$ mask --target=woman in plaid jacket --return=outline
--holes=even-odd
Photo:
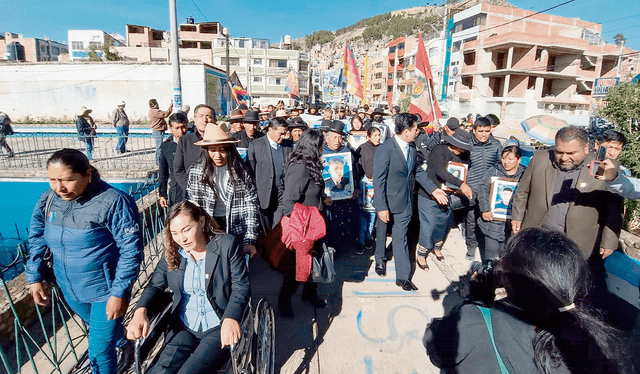
[[[258,238],[259,230],[259,205],[256,186],[234,145],[237,141],[232,139],[225,124],[207,124],[203,139],[193,144],[203,147],[206,152],[204,157],[190,168],[186,192],[186,199],[198,204],[224,228],[226,232],[234,235],[243,242],[245,252],[252,254],[256,253],[255,244]]]

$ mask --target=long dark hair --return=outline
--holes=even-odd
[[[322,154],[321,151],[324,143],[324,139],[321,132],[315,129],[308,129],[304,131],[296,145],[294,150],[288,158],[284,166],[283,172],[283,176],[285,175],[289,166],[295,163],[300,163],[304,165],[313,180],[318,184],[323,184],[323,177],[322,175],[323,167],[321,159]]]
[[[549,374],[553,372],[563,363],[573,373],[625,373],[623,366],[626,361],[620,343],[620,334],[616,329],[600,319],[596,311],[590,308],[587,299],[592,284],[590,269],[577,245],[561,233],[537,228],[528,228],[508,240],[502,252],[495,269],[508,295],[507,302],[520,309],[536,328],[536,335],[533,342],[535,364],[542,373]]]
[[[228,168],[231,182],[237,188],[244,188],[249,184],[253,184],[253,181],[248,170],[246,165],[242,159],[235,146],[231,144],[225,144],[225,148],[227,152],[228,162],[226,166]],[[214,180],[215,174],[215,166],[205,147],[203,147],[203,154],[202,159],[203,165],[203,169],[201,182],[209,186],[217,194],[216,184]],[[220,188],[226,188],[226,186],[220,186]]]
[[[173,239],[170,228],[171,221],[177,216],[181,214],[185,214],[192,218],[192,220],[197,221],[204,217],[205,222],[204,229],[204,234],[208,241],[212,239],[215,234],[223,233],[216,221],[209,216],[201,207],[190,201],[186,200],[172,206],[169,210],[166,217],[163,233],[165,245],[165,258],[169,271],[174,271],[179,267],[180,261],[180,254],[178,253],[179,245]]]
[[[91,165],[84,153],[76,149],[64,148],[54,153],[48,160],[46,164],[47,168],[51,164],[61,164],[70,169],[74,173],[85,175],[90,171],[91,171],[92,180],[97,180],[101,178],[98,171],[95,167]]]

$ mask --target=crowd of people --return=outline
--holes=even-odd
[[[195,107],[191,123],[187,111],[162,111],[155,99],[148,101],[160,178],[160,205],[169,209],[164,230],[166,250],[127,327],[127,337],[135,339],[148,334],[148,309],[156,307],[153,301],[168,287],[173,291],[172,322],[166,344],[152,372],[204,372],[225,362],[229,346],[239,341],[241,317],[250,292],[245,256],[268,253],[274,233],[288,229],[296,212],[319,211],[326,236],[284,256],[292,264],[285,273],[277,304],[282,318],[294,318],[291,299],[302,282],[302,301],[321,309],[327,304],[318,294],[303,261],[322,253],[324,247],[374,256],[376,275],[387,277],[387,242],[390,235],[396,285],[406,292],[419,289],[412,279],[414,271],[429,271],[428,255],[435,261],[446,261],[446,241],[452,228],[459,227],[467,247],[467,258],[473,260],[478,252],[485,268],[495,271],[509,298],[484,310],[466,305],[428,327],[424,342],[434,365],[472,373],[476,364],[495,351],[497,360],[486,367],[508,368],[508,372],[573,372],[624,372],[619,360],[615,330],[591,312],[590,305],[603,302],[604,259],[616,250],[622,225],[623,199],[615,193],[637,198],[639,184],[616,159],[627,141],[618,131],[606,130],[595,146],[608,149],[598,177],[593,175],[593,156],[585,129],[569,126],[558,131],[553,149],[541,150],[525,160],[520,142],[511,138],[503,144],[491,134],[500,121],[495,115],[464,119],[469,129],[452,117],[441,127],[438,121],[424,121],[417,115],[364,107],[353,110],[345,105],[332,108],[284,109],[284,102],[266,108],[241,106],[232,112],[229,121],[219,122],[214,109],[204,103]],[[78,116],[78,132],[87,154],[67,148],[57,152],[46,163],[51,189],[40,197],[31,221],[27,275],[36,304],[49,302],[44,281],[53,276],[69,304],[89,326],[89,356],[94,372],[112,373],[128,348],[121,322],[141,260],[142,241],[134,201],[102,181],[91,163],[93,120],[84,106]],[[476,322],[493,311],[496,336],[518,330],[515,343],[533,342],[522,350],[497,350],[487,342],[476,350],[475,340],[485,339]],[[121,139],[116,149],[124,154],[129,123],[122,101],[111,117]],[[47,272],[46,250],[53,255],[52,275]],[[585,350],[576,354],[569,349],[576,344]],[[566,326],[576,327],[576,335],[568,334]],[[518,366],[525,355],[532,362]],[[595,290],[589,288],[589,279],[594,278]]]

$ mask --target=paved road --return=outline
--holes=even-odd
[[[430,273],[417,269],[413,279],[419,290],[408,293],[395,285],[394,261],[388,262],[388,275],[380,278],[374,271],[373,252],[358,256],[351,250],[339,251],[336,256],[339,278],[337,282],[319,287],[319,295],[329,301],[326,309],[316,309],[300,301],[301,287],[293,298],[294,320],[285,320],[276,315],[276,361],[281,373],[440,373],[429,361],[421,341],[428,322],[433,318],[444,316],[445,305],[450,305],[460,298],[452,286],[461,274],[465,274],[471,262],[465,259],[466,248],[458,230],[453,229],[444,247],[445,261],[441,262],[429,256]],[[253,298],[267,297],[273,305],[277,305],[277,295],[281,280],[280,274],[272,270],[257,256],[250,264]]]

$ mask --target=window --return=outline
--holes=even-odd
[[[47,50],[45,45],[41,45],[40,47],[40,51],[43,53],[46,53],[46,49]]]
[[[226,40],[221,38],[219,40],[218,38],[217,45],[219,47],[224,47],[226,42]]]
[[[89,47],[90,49],[93,48],[99,49],[101,47],[101,43],[99,42],[89,42]]]
[[[282,78],[275,78],[271,77],[270,79],[269,77],[269,84],[272,85],[283,85],[284,79]]]
[[[396,47],[394,46],[390,47],[389,48],[389,54],[394,53],[396,51]]]
[[[81,41],[72,41],[71,44],[73,50],[83,50],[84,48],[83,42]]]
[[[464,55],[464,61],[465,65],[474,65],[475,63],[475,57],[476,55],[475,50],[474,52],[466,53]]]
[[[211,49],[212,47],[211,42],[205,41],[201,41],[200,44],[200,48],[203,49]]]
[[[388,73],[388,79],[393,79],[393,73]]]
[[[383,73],[381,72],[379,72],[375,74],[375,79],[382,79],[383,77]]]
[[[240,65],[239,61],[240,62],[238,57],[230,57],[229,60],[229,66],[238,66]],[[226,66],[227,64],[227,62],[226,57],[221,57],[221,65]]]
[[[454,42],[451,48],[451,52],[456,53],[454,52],[459,52],[460,50],[461,45],[461,41],[456,41],[458,42]]]
[[[253,61],[253,65],[262,65],[263,61],[261,58],[254,58]]]
[[[60,49],[57,47],[52,47],[52,54],[56,55],[60,54]]]
[[[299,83],[299,88],[304,89],[308,88],[307,87],[307,81],[305,80],[300,80]]]
[[[535,89],[536,76],[529,76],[528,79],[528,85],[527,89]]]
[[[280,60],[270,59],[269,62],[269,67],[276,68],[286,68],[287,66],[287,60]]]
[[[399,43],[397,47],[398,50],[401,50],[405,48],[405,43]]]
[[[383,62],[379,62],[375,64],[374,67],[375,68],[382,68],[383,66]]]
[[[438,54],[438,49],[437,47],[434,47],[430,48],[428,53],[429,57],[437,56]]]
[[[299,70],[302,71],[307,71],[308,69],[309,63],[307,62],[302,62],[302,60],[299,64]]]
[[[473,77],[462,77],[461,82],[463,87],[461,88],[466,89],[472,89],[473,81]]]
[[[163,32],[161,31],[153,31],[152,36],[153,40],[163,40]]]
[[[539,47],[537,49],[536,47],[536,52],[535,59],[536,61],[540,61],[542,54],[543,49]]]
[[[238,43],[238,47],[241,48],[245,48],[245,40],[239,40]]]
[[[197,48],[198,44],[197,42],[193,41],[182,41],[181,43],[181,47],[184,48]]]
[[[392,85],[388,85],[387,88],[387,92],[391,92],[393,91],[393,87]]]
[[[374,84],[374,89],[378,90],[382,89],[382,84],[380,83],[376,83],[378,84]]]
[[[262,83],[262,77],[253,77],[253,82],[256,83]]]

